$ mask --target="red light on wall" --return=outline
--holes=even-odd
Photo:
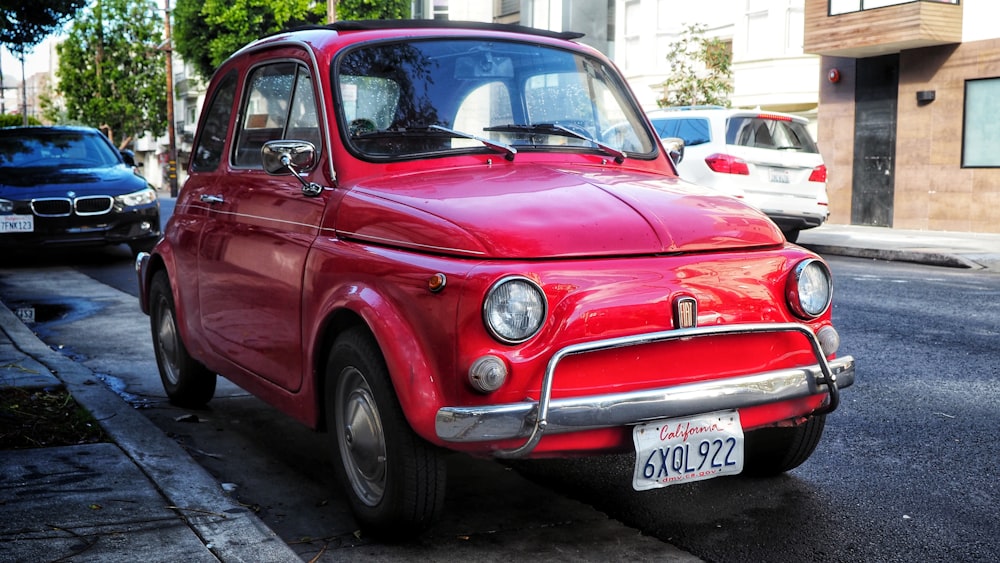
[[[841,77],[840,71],[835,68],[828,71],[827,79],[832,83],[837,83],[840,81]]]

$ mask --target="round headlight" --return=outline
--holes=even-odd
[[[483,309],[484,323],[491,334],[502,343],[514,344],[526,341],[537,333],[541,327],[546,314],[546,301],[541,288],[531,280],[521,277],[510,277],[499,280],[489,291],[485,300]]]
[[[808,259],[796,265],[787,281],[786,292],[787,300],[791,309],[796,315],[805,319],[816,318],[824,313],[830,305],[832,298],[832,277],[828,268],[822,261],[814,259]]]

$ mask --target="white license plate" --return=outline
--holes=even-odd
[[[658,420],[635,426],[633,430],[636,458],[633,480],[633,489],[640,491],[714,478],[719,476],[738,474],[744,469],[744,437],[738,411],[725,411],[690,417]]]
[[[787,170],[775,170],[773,169],[769,171],[770,177],[770,182],[775,183],[789,184],[790,182],[789,174]]]
[[[5,233],[12,233],[33,232],[34,228],[33,215],[0,215],[0,234]]]

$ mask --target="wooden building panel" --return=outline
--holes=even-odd
[[[806,0],[805,11],[804,52],[812,54],[860,58],[895,53],[908,49],[956,43],[962,40],[962,6],[942,3],[917,1],[893,6],[833,16],[828,16],[828,0]]]

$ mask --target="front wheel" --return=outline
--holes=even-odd
[[[759,429],[746,433],[744,474],[755,476],[774,476],[798,467],[810,457],[821,439],[825,424],[825,415],[814,415],[803,424],[792,427],[780,427]]]
[[[165,391],[171,403],[178,406],[193,408],[203,407],[214,395],[218,376],[190,356],[182,340],[177,324],[176,310],[167,274],[162,270],[153,275],[149,295],[151,332],[157,365]]]
[[[327,365],[325,387],[327,427],[333,436],[339,458],[334,460],[338,476],[347,493],[355,515],[366,530],[376,535],[397,537],[417,534],[431,525],[443,509],[446,475],[442,452],[415,434],[407,422],[397,399],[382,356],[374,339],[366,330],[358,328],[347,331],[337,339],[330,353]]]

